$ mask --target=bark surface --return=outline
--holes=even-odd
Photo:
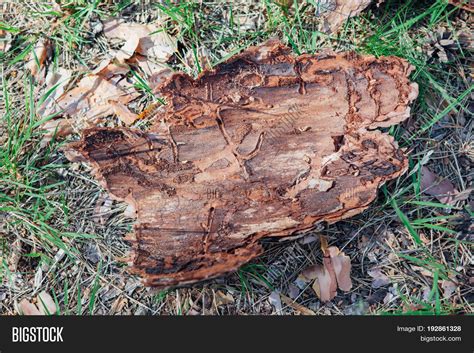
[[[320,221],[334,222],[360,213],[374,200],[378,186],[401,175],[407,169],[407,158],[390,135],[375,129],[396,124],[410,116],[409,104],[417,97],[417,86],[409,81],[410,65],[401,58],[361,56],[351,53],[294,56],[288,48],[276,41],[270,41],[259,47],[252,47],[196,79],[181,73],[175,74],[160,87],[160,93],[168,102],[156,116],[152,127],[147,133],[129,129],[95,128],[85,131],[81,140],[70,146],[75,155],[91,164],[96,177],[114,198],[128,203],[130,212],[137,218],[133,233],[129,237],[133,250],[130,258],[131,270],[141,276],[147,285],[165,287],[190,283],[214,277],[236,269],[261,253],[260,239],[269,236],[286,236],[311,228]]]

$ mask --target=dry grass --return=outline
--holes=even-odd
[[[53,294],[60,314],[162,314],[183,315],[221,314],[297,314],[313,312],[321,315],[402,313],[473,313],[472,266],[472,199],[463,200],[451,207],[440,207],[435,200],[419,192],[419,165],[424,164],[439,175],[450,179],[459,190],[468,192],[472,186],[471,166],[473,161],[472,124],[472,38],[466,37],[466,26],[472,25],[472,16],[440,2],[407,1],[404,5],[389,1],[348,22],[339,34],[330,36],[318,31],[312,2],[300,12],[290,8],[288,14],[270,0],[259,2],[235,1],[164,4],[148,1],[97,2],[67,1],[68,16],[63,17],[59,25],[52,26],[55,17],[51,3],[36,1],[5,5],[0,25],[10,27],[11,48],[0,60],[3,88],[1,102],[0,141],[3,145],[0,163],[0,234],[3,242],[0,293],[0,313],[10,315],[17,313],[15,305],[23,298],[30,299],[43,290]],[[123,238],[134,222],[123,215],[125,205],[109,202],[103,190],[91,177],[86,166],[67,162],[60,148],[63,142],[54,142],[45,148],[38,148],[43,131],[27,128],[39,119],[30,108],[44,93],[43,88],[33,83],[25,69],[25,56],[41,35],[54,39],[56,49],[51,68],[66,67],[81,73],[93,68],[109,52],[111,44],[99,33],[91,33],[95,23],[109,16],[117,16],[139,22],[162,21],[168,32],[179,37],[180,50],[171,63],[174,68],[196,75],[205,65],[214,65],[249,45],[258,43],[271,36],[278,36],[299,52],[314,52],[326,47],[336,50],[352,50],[379,55],[395,54],[409,59],[417,68],[412,78],[420,84],[421,92],[410,120],[390,131],[411,154],[411,172],[381,189],[377,201],[363,214],[333,225],[322,225],[297,239],[265,242],[265,254],[256,261],[225,277],[187,288],[159,291],[142,287],[138,279],[128,274],[120,260],[130,248]],[[324,304],[317,299],[310,285],[297,280],[298,274],[309,265],[321,262],[320,234],[352,258],[354,288],[348,293],[341,293],[331,302]],[[439,42],[429,36],[441,28],[450,34],[456,45],[449,49],[450,61],[443,64],[435,54],[426,53]],[[379,288],[368,272],[378,267],[389,279]],[[269,297],[273,291],[295,300],[283,300],[281,311]],[[137,106],[144,107],[151,101],[143,94]],[[111,116],[107,125],[117,125],[117,119]],[[98,218],[97,211],[102,205],[106,213]],[[415,243],[413,231],[420,237],[422,245]],[[136,127],[146,128],[146,121]]]

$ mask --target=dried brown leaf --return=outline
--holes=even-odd
[[[380,268],[376,267],[375,267],[373,268],[372,268],[367,271],[368,275],[372,277],[373,279],[372,284],[372,288],[376,289],[389,284],[391,283],[390,279],[382,272]]]
[[[9,49],[11,45],[9,36],[9,32],[4,30],[0,29],[0,52],[7,52]]]
[[[125,104],[110,99],[109,104],[111,105],[115,115],[123,122],[127,125],[131,125],[132,124],[137,120],[139,116],[136,114],[130,111]]]
[[[308,282],[317,278],[318,268],[319,265],[311,265],[302,271],[300,275],[305,282]]]
[[[427,167],[423,166],[421,170],[421,180],[420,185],[421,191],[428,195],[433,196],[441,202],[450,205],[454,203],[455,197],[459,192],[449,180],[441,178],[437,175],[428,169]]]
[[[43,291],[38,294],[37,299],[37,306],[42,315],[51,315],[55,314],[57,310],[56,308],[56,304],[53,299],[47,292]]]
[[[36,315],[44,315],[38,308],[35,304],[30,303],[27,299],[22,299],[19,304],[19,310],[21,315],[25,315],[29,316]]]
[[[326,302],[332,300],[336,296],[337,290],[337,281],[334,269],[331,264],[331,260],[328,258],[323,258],[323,265],[317,265],[315,269],[316,278],[313,284],[313,289],[318,297],[321,301]]]
[[[45,123],[40,128],[45,131],[42,137],[41,144],[40,142],[41,147],[45,147],[53,138],[53,137],[58,138],[66,137],[73,132],[73,120],[65,118],[63,119],[59,119],[51,120]]]
[[[136,98],[138,94],[135,91],[132,84],[128,83],[121,75],[113,76],[108,79],[100,74],[93,74],[85,77],[79,81],[78,85],[61,96],[57,101],[57,108],[61,110],[63,115],[74,117],[76,121],[83,120],[86,126],[95,124],[100,121],[106,116],[116,113],[116,104],[125,104]],[[121,107],[120,113],[120,117],[127,121],[133,120],[131,115],[128,115],[126,107]],[[111,72],[107,71],[108,75]]]
[[[282,294],[280,294],[281,298],[281,301],[285,304],[304,315],[312,316],[316,315],[316,313],[310,309],[294,301],[288,297]]]
[[[121,313],[124,308],[128,303],[128,299],[125,297],[118,297],[113,303],[110,308],[109,315],[114,315],[118,313]]]
[[[224,294],[222,291],[218,290],[215,294],[215,303],[217,307],[225,306],[226,305],[233,304],[235,301],[234,297],[229,293]]]
[[[338,285],[338,288],[344,291],[349,291],[352,287],[352,281],[350,276],[351,270],[351,263],[350,258],[338,249],[337,247],[332,246],[328,248],[328,252],[331,260],[331,265],[333,266],[337,281]]]
[[[41,38],[36,44],[33,51],[30,54],[26,67],[31,73],[35,78],[42,69],[47,58],[49,52],[51,48],[51,41],[47,39]]]
[[[442,280],[440,281],[443,291],[443,298],[448,299],[455,293],[458,287],[458,286],[454,280]]]
[[[112,19],[104,22],[104,33],[107,38],[116,38],[125,40],[125,44],[120,49],[116,57],[120,62],[124,62],[129,59],[133,59],[132,57],[136,54],[143,56],[154,63],[153,69],[149,69],[143,60],[138,61],[140,67],[148,74],[157,74],[158,65],[160,70],[167,68],[163,64],[177,51],[177,43],[176,39],[166,33],[164,30],[153,24],[146,24],[132,23],[117,19]]]
[[[72,77],[73,71],[62,68],[57,69],[59,70],[49,72],[45,79],[46,83],[46,87],[43,92],[50,92],[49,96],[45,100],[38,108],[37,113],[42,116],[48,116],[52,115],[57,108],[55,109],[56,101],[64,92],[66,87],[70,81]]]
[[[21,300],[18,306],[19,312],[22,315],[51,315],[55,314],[57,310],[56,305],[52,297],[46,292],[42,291],[37,295],[36,300],[36,304],[31,303],[31,302],[25,299]]]
[[[325,17],[325,23],[326,29],[330,32],[335,32],[350,18],[356,16],[364,10],[373,0],[335,0],[336,5],[334,10],[329,10],[328,14]]]

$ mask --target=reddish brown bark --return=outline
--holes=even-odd
[[[288,48],[272,40],[259,47],[253,47],[195,79],[179,72],[162,85],[160,93],[169,102],[158,115],[152,128],[147,132],[125,129],[96,128],[85,131],[82,139],[71,146],[76,153],[92,165],[94,174],[112,196],[129,204],[138,219],[129,238],[133,246],[131,258],[132,271],[143,277],[148,286],[174,286],[210,278],[234,270],[261,253],[260,239],[269,236],[285,236],[308,229],[322,221],[333,222],[361,213],[373,200],[381,184],[402,174],[407,169],[407,159],[391,136],[374,129],[399,123],[409,116],[409,105],[417,96],[417,87],[407,79],[411,69],[407,61],[394,57],[377,58],[349,53],[293,56]]]
[[[449,4],[450,3],[455,6],[459,7],[465,10],[472,12],[474,12],[474,0],[449,0]]]

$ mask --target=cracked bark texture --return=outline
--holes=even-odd
[[[417,97],[417,85],[409,81],[410,65],[401,58],[362,56],[352,53],[303,55],[296,57],[278,41],[272,40],[258,47],[253,47],[194,79],[182,73],[175,74],[160,87],[159,92],[168,102],[156,116],[154,124],[148,132],[127,129],[95,128],[85,131],[81,140],[70,146],[75,155],[91,164],[96,177],[114,198],[129,203],[128,211],[137,218],[133,233],[127,237],[133,248],[130,258],[131,271],[141,276],[147,285],[165,287],[186,284],[214,277],[233,270],[259,255],[262,250],[259,240],[269,236],[286,236],[312,228],[318,221],[334,222],[361,213],[376,197],[377,188],[388,180],[398,177],[407,169],[407,158],[390,135],[375,129],[396,124],[410,116],[409,104]]]

